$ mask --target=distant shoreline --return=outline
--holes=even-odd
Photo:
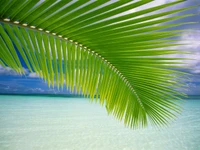
[[[44,97],[63,97],[78,98],[84,98],[84,97],[83,95],[71,94],[23,94],[9,93],[0,93],[0,96],[6,95],[11,96],[29,96]],[[200,95],[188,95],[188,96],[187,98],[183,98],[183,99],[188,100],[200,100]]]
[[[44,97],[64,97],[79,98],[83,98],[85,97],[81,95],[71,94],[13,94],[9,93],[7,94],[8,93],[3,94],[5,93],[1,94],[0,95],[1,96],[5,95],[6,97],[6,95],[11,96],[29,96]]]
[[[200,100],[200,95],[188,95],[188,97],[183,99],[190,100],[190,99],[193,100]]]

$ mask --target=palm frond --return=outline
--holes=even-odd
[[[69,91],[78,93],[97,101],[106,107],[107,111],[115,116],[129,126],[133,128],[142,127],[150,123],[157,125],[165,125],[180,112],[179,100],[186,95],[178,90],[184,86],[183,80],[179,79],[186,74],[176,69],[182,58],[170,58],[166,55],[175,54],[180,54],[184,53],[174,47],[178,46],[174,37],[179,36],[182,30],[173,30],[173,27],[194,23],[192,22],[185,22],[173,24],[168,22],[192,16],[194,14],[175,15],[193,7],[182,8],[174,10],[162,11],[164,9],[182,2],[185,0],[180,0],[146,9],[135,11],[130,11],[153,1],[152,0],[140,1],[122,0],[124,1],[54,1],[18,1],[20,0],[6,1],[0,1],[0,19],[1,23],[0,28],[0,64],[5,67],[9,66],[19,73],[23,74],[22,60],[31,72],[35,72],[48,83],[49,87],[63,88],[65,85]]]

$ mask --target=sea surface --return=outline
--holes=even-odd
[[[0,150],[200,150],[200,100],[187,100],[184,105],[184,109],[182,113],[175,122],[174,122],[168,127],[158,129],[154,128],[150,128],[134,130],[128,128],[123,125],[123,123],[108,115],[105,109],[96,103],[92,103],[87,99],[82,98],[50,97],[20,96],[2,96],[0,98]]]

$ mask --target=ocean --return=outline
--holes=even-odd
[[[95,103],[91,103],[88,99],[80,98],[52,97],[24,96],[12,96],[0,95],[0,150],[200,150],[200,100],[187,100],[184,104],[184,109],[181,115],[172,123],[168,127],[158,128],[149,127],[149,128],[133,130],[129,128],[125,127],[123,123],[117,120],[111,115],[108,116],[105,108]]]

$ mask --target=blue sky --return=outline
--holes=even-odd
[[[4,68],[0,65],[0,93],[24,93],[29,94],[33,93],[44,94],[69,94],[69,93],[66,89],[62,90],[58,90],[57,88],[53,89],[54,88],[48,88],[47,84],[34,73],[30,73],[26,68],[26,75],[22,76],[13,71],[10,67]],[[196,23],[198,24],[194,24],[187,26],[190,30],[185,30],[182,34],[178,39],[178,43],[187,43],[188,45],[177,47],[178,48],[184,50],[190,51],[191,55],[184,56],[176,55],[175,57],[188,57],[194,59],[187,62],[188,64],[188,70],[183,70],[192,74],[191,81],[187,83],[189,88],[186,92],[187,94],[192,95],[199,95],[200,93],[200,23]],[[195,16],[187,18],[183,20],[178,20],[180,21],[184,21],[199,22],[200,20],[200,6],[198,7],[193,9],[186,12],[184,13],[188,13],[199,14]],[[150,4],[149,4],[137,9],[141,9],[173,1],[175,0],[156,0],[156,1]],[[176,8],[184,6],[195,5],[200,4],[199,0],[189,0],[177,6],[175,6]],[[186,26],[182,26],[182,27],[178,29],[185,29],[187,27]],[[131,10],[134,11],[138,11],[136,10]],[[173,8],[169,8],[167,9],[171,9]],[[128,13],[130,12],[125,12]]]

